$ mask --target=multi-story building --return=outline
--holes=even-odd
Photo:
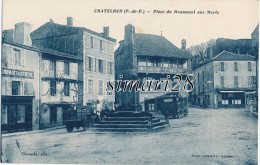
[[[87,101],[92,101],[96,103],[97,110],[101,111],[104,103],[108,103],[109,107],[112,108],[114,101],[114,92],[106,91],[107,85],[107,81],[114,81],[114,48],[116,40],[110,37],[109,36],[109,27],[104,27],[103,31],[102,33],[98,33],[86,28],[73,26],[73,20],[70,16],[67,19],[67,25],[63,25],[55,23],[51,20],[40,27],[33,32],[31,34],[33,45],[41,49],[50,49],[58,51],[62,54],[69,53],[71,57],[77,59],[78,69],[78,99],[77,103],[81,105],[86,105]],[[66,62],[60,65],[66,66],[68,64]]]
[[[255,100],[256,84],[256,70],[255,59],[253,56],[245,54],[235,54],[227,51],[223,51],[217,55],[206,63],[204,63],[196,68],[194,68],[193,73],[196,78],[195,83],[195,87],[192,93],[192,97],[194,101],[194,103],[200,106],[215,108],[224,107],[244,107],[248,104],[250,100]]]
[[[3,37],[1,59],[1,124],[2,132],[8,132],[30,130],[37,130],[39,127],[39,114],[40,90],[39,92],[40,84],[40,72],[39,74],[40,66],[39,64],[40,60],[40,54],[38,49],[32,47],[32,42],[30,36],[30,24],[23,22],[15,24],[15,29],[7,30],[3,31]]]
[[[187,74],[191,73],[191,56],[186,50],[186,41],[182,39],[182,49],[179,49],[164,37],[161,35],[135,33],[135,27],[130,24],[125,26],[125,31],[124,40],[120,41],[120,45],[115,54],[115,61],[116,63],[115,68],[116,72],[115,75],[117,80],[136,80],[142,83],[152,81],[152,87],[157,86],[156,81],[162,81],[167,79],[172,80],[176,74],[180,74],[185,81]],[[169,92],[164,90],[165,89],[166,81],[163,83],[159,84],[157,90],[148,90],[136,92],[133,88],[132,92],[128,90],[124,92],[123,90],[116,92],[116,103],[120,106],[127,110],[139,110],[137,109],[131,109],[132,106],[141,105],[143,110],[148,111],[154,111],[159,110],[159,108],[155,98],[156,98]],[[173,86],[177,85],[175,81],[170,81],[168,88],[172,89],[172,85]],[[144,87],[147,89],[148,86]],[[116,86],[118,86],[118,82]]]
[[[45,48],[41,48],[41,86],[39,90],[41,90],[41,98],[40,129],[52,126],[56,126],[64,124],[64,120],[66,116],[65,116],[63,112],[70,109],[76,108],[78,101],[78,84],[82,83],[78,78],[78,63],[80,59],[70,54]]]

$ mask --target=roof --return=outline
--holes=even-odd
[[[258,34],[259,32],[259,24],[258,24],[252,33],[253,34]]]
[[[222,51],[222,52],[218,54],[218,55],[213,58],[212,57],[212,61],[250,61],[255,59],[255,57],[250,55],[244,54],[236,54],[226,51]]]
[[[25,45],[10,41],[3,40],[3,43],[11,45],[25,49],[37,52],[41,51],[39,49],[33,46],[31,46]]]
[[[34,51],[40,53],[45,53],[61,57],[73,59],[77,60],[81,60],[83,59],[77,56],[55,50],[47,48],[39,48],[32,46],[25,45],[9,41],[3,41],[3,43],[11,45],[22,48],[28,50]]]
[[[136,54],[139,55],[151,56],[170,57],[184,58],[189,59],[193,57],[188,52],[187,50],[183,50],[178,48],[165,38],[165,37],[157,35],[149,34],[147,34],[135,33],[134,41],[136,50]]]
[[[48,22],[46,23],[40,27],[38,28],[34,31],[31,33],[33,34],[38,31],[41,27],[49,26],[53,27],[54,26],[62,28],[71,29],[73,29],[77,31],[78,30],[85,31],[94,35],[96,35],[100,37],[104,38],[113,42],[116,42],[116,39],[103,35],[103,33],[99,33],[91,30],[84,27],[80,27],[72,26],[64,25],[51,22]],[[65,31],[63,31],[63,33],[68,33]],[[61,32],[62,34],[62,31]]]
[[[53,49],[45,48],[39,48],[42,54],[43,53],[44,53],[60,57],[61,57],[77,60],[82,60],[82,58],[76,55],[71,54],[59,51]]]

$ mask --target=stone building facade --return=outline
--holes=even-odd
[[[77,100],[77,105],[85,106],[88,101],[94,102],[97,110],[101,111],[104,106],[103,104],[110,105],[110,108],[113,108],[114,100],[114,93],[108,92],[106,90],[107,85],[107,81],[114,81],[114,48],[116,40],[110,37],[109,36],[109,27],[104,27],[103,31],[102,33],[98,33],[86,28],[73,26],[73,18],[69,17],[67,19],[67,25],[63,25],[55,23],[51,20],[40,27],[31,33],[33,45],[41,49],[50,49],[61,52],[61,54],[69,54],[70,58],[77,60],[78,75],[77,80],[78,87]]]
[[[32,47],[32,42],[30,36],[30,32],[31,28],[29,23],[24,22],[15,24],[15,29],[12,29],[3,31],[3,37],[1,59],[1,104],[1,124],[2,132],[9,132],[22,131],[35,130],[39,129],[39,111],[40,93],[38,89],[40,88],[40,72],[39,74],[40,66],[39,64],[40,60],[40,54],[38,49]]]
[[[117,81],[123,80],[121,81],[129,80],[140,81],[140,85],[148,81],[146,80],[152,81],[152,87],[155,87],[156,80],[161,81],[168,79],[166,78],[170,79],[169,88],[171,88],[177,83],[172,79],[176,74],[180,74],[185,81],[187,74],[191,73],[191,56],[186,50],[186,42],[184,39],[182,42],[182,49],[179,49],[164,37],[159,35],[135,33],[135,27],[130,24],[125,26],[125,31],[124,40],[120,42],[120,46],[115,52],[115,68],[116,72],[115,75]],[[156,98],[171,92],[169,91],[164,91],[166,83],[160,83],[158,89],[149,91],[147,90],[136,92],[135,90],[129,91],[129,90],[116,92],[116,103],[120,106],[125,110],[135,110],[137,111],[141,109],[136,105],[141,105],[143,111],[155,111],[160,110],[156,102]],[[143,87],[147,89],[146,83]],[[119,82],[117,82],[116,87],[118,86]],[[120,86],[123,88],[124,84]]]
[[[256,66],[255,59],[253,56],[245,54],[244,55],[231,53],[232,52],[223,51],[209,61],[194,69],[193,72],[196,78],[195,83],[195,88],[190,98],[190,101],[197,105],[204,107],[216,108],[223,107],[246,107],[250,100],[255,100],[256,86]]]

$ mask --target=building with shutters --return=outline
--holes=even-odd
[[[2,132],[11,132],[22,131],[35,130],[39,129],[39,110],[40,94],[39,90],[40,86],[40,72],[39,74],[40,66],[40,55],[39,50],[32,46],[32,42],[30,36],[30,24],[23,22],[15,24],[15,29],[12,29],[3,31],[3,36],[1,58],[1,122],[1,126]]]
[[[193,99],[196,100],[196,105],[207,107],[215,108],[226,107],[243,107],[247,106],[251,100],[255,100],[256,88],[256,66],[255,57],[250,55],[244,54],[235,54],[227,51],[223,51],[217,55],[213,58],[207,62],[202,64],[194,69],[193,72],[196,78],[195,83],[195,87],[192,93]]]
[[[186,40],[184,39],[181,41],[182,45],[181,49],[178,48],[164,37],[165,36],[160,35],[137,33],[135,31],[135,27],[129,23],[125,28],[124,40],[120,41],[120,45],[115,52],[115,60],[116,80],[120,81],[131,80],[143,82],[152,81],[152,88],[154,88],[156,81],[160,81],[167,80],[169,75],[169,83],[167,84],[169,89],[172,89],[178,83],[178,79],[172,78],[177,74],[181,75],[183,80],[185,80],[186,76],[191,73],[191,56],[186,49]],[[160,105],[157,101],[156,97],[157,98],[171,92],[169,91],[165,91],[166,82],[158,84],[158,90],[148,90],[136,92],[135,90],[129,91],[128,89],[125,93],[122,89],[120,92],[116,92],[116,102],[118,105],[123,107],[123,109],[132,111],[136,110],[140,110],[136,105],[141,105],[143,111],[156,111],[160,110]],[[146,84],[143,88],[147,89]],[[178,90],[179,87],[175,88]],[[136,107],[137,109],[132,108]]]
[[[89,101],[95,102],[97,110],[101,111],[104,104],[109,105],[110,108],[113,108],[114,100],[114,92],[106,91],[107,87],[107,81],[114,81],[114,48],[116,40],[110,37],[109,36],[109,27],[104,27],[103,32],[99,33],[86,28],[73,26],[73,18],[68,16],[66,25],[63,25],[55,23],[51,20],[40,27],[31,33],[32,41],[34,46],[42,50],[46,50],[50,49],[60,53],[60,56],[64,56],[64,58],[59,57],[56,63],[56,75],[60,72],[64,74],[75,72],[74,68],[67,69],[68,64],[66,61],[70,58],[73,62],[69,65],[77,68],[77,83],[78,87],[77,98],[77,104],[83,106]],[[51,67],[54,65],[52,61],[47,61],[54,57],[49,58],[46,52],[46,63],[42,64]],[[48,86],[55,86],[54,82],[50,81]],[[54,94],[58,95],[58,90],[53,90]],[[70,80],[74,81],[73,77],[66,77]],[[76,60],[77,66],[73,64]],[[49,94],[53,94],[51,90]],[[62,101],[65,101],[65,96]],[[62,71],[59,71],[59,67]]]
[[[66,118],[66,111],[68,110],[75,109],[78,104],[78,92],[79,94],[78,85],[83,81],[78,79],[78,64],[81,60],[70,54],[46,48],[40,48],[41,54],[41,86],[39,90],[41,90],[41,94],[40,121],[40,127],[41,129],[65,124],[64,121]]]

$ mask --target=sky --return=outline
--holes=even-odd
[[[251,38],[251,34],[259,22],[259,0],[169,0],[119,0],[41,0],[3,0],[2,25],[2,29],[13,29],[15,23],[24,22],[30,23],[32,27],[32,31],[36,29],[51,19],[56,23],[62,24],[66,24],[66,17],[70,16],[73,17],[73,22],[74,26],[85,27],[97,32],[102,32],[104,26],[110,26],[110,36],[118,41],[124,39],[124,26],[130,23],[136,28],[136,32],[160,35],[161,34],[175,45],[180,48],[182,39],[186,39],[187,43],[187,47],[205,42],[211,39],[224,38],[238,39],[243,38]],[[95,9],[121,9],[150,11],[150,13],[145,12],[144,14],[138,13],[94,13]],[[153,13],[154,10],[168,11],[166,10],[175,11],[173,10],[183,11],[195,11],[195,13],[199,11],[218,11],[219,14],[179,14],[159,13]]]

